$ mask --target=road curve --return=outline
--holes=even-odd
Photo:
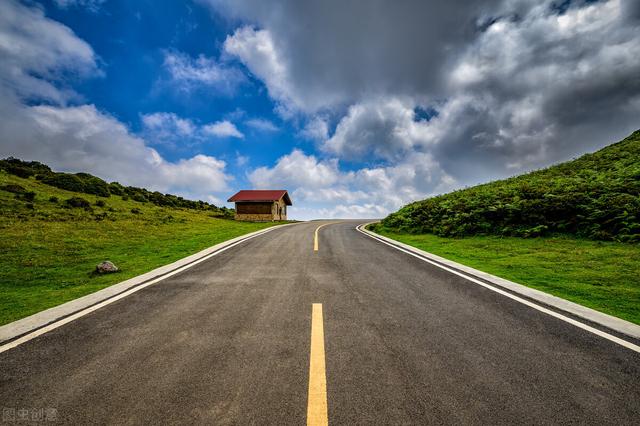
[[[555,423],[606,424],[640,424],[640,354],[519,303],[392,248],[356,231],[354,220],[328,224],[318,232],[318,250],[314,251],[314,232],[323,222],[312,222],[281,228],[247,241],[185,271],[0,354],[0,404],[6,417],[47,410],[61,424],[305,424],[309,375],[312,303],[322,303],[328,424],[528,424]]]

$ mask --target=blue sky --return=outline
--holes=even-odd
[[[247,188],[282,188],[290,190],[294,205],[289,211],[292,218],[381,217],[407,203],[455,189],[543,167],[602,147],[640,128],[640,5],[634,0],[587,1],[521,0],[467,0],[463,8],[448,0],[389,2],[274,0],[123,1],[113,0],[2,0],[0,10],[0,155],[41,161],[58,170],[91,172],[106,179],[223,204],[236,190]]]
[[[48,16],[68,26],[81,38],[90,44],[99,58],[97,63],[103,72],[101,76],[81,80],[73,87],[88,100],[129,126],[133,132],[148,135],[147,141],[167,159],[172,161],[198,154],[210,155],[227,162],[229,170],[236,178],[238,187],[249,185],[244,176],[251,166],[271,165],[281,156],[289,153],[292,146],[308,147],[308,141],[296,137],[296,129],[289,123],[279,118],[263,84],[254,78],[239,62],[229,58],[224,62],[226,67],[239,69],[241,80],[226,88],[197,81],[192,82],[176,81],[165,63],[167,57],[178,56],[189,64],[201,56],[218,63],[225,39],[234,29],[234,23],[197,3],[178,1],[111,1],[100,4],[96,12],[80,6],[58,7],[55,1],[42,2]],[[177,135],[170,141],[158,141],[155,134],[146,134],[142,116],[166,111],[198,125],[227,120],[232,123],[244,137],[223,137],[209,136],[195,143],[184,135]],[[270,129],[251,126],[258,119],[274,127]],[[238,161],[239,156],[247,159]]]

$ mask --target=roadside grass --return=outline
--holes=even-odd
[[[236,222],[232,220],[216,218],[211,211],[161,207],[148,203],[142,203],[112,195],[107,198],[61,190],[41,183],[32,178],[24,179],[0,171],[0,186],[16,184],[36,193],[32,201],[17,198],[14,193],[0,190],[0,325],[5,324],[93,292],[164,265],[226,240],[274,225],[269,223]],[[96,264],[104,260],[111,260],[121,271],[115,274],[93,275]],[[64,201],[72,197],[82,197],[91,203],[90,209],[64,207]],[[58,197],[58,202],[50,201],[50,197]]]
[[[551,294],[640,325],[640,247],[636,244],[596,241],[562,236],[531,238],[484,236],[457,238],[440,237],[429,234],[414,234],[400,233],[375,225],[369,228],[382,235],[471,267]]]

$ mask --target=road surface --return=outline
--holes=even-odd
[[[281,228],[247,241],[189,269],[0,354],[0,402],[4,416],[50,415],[61,424],[306,424],[308,409],[322,409],[322,392],[309,398],[309,381],[325,390],[329,424],[539,424],[543,423],[640,424],[640,354],[494,292],[392,248],[354,230],[357,222],[311,222]],[[322,223],[328,223],[318,231],[317,250],[313,249],[315,229]]]

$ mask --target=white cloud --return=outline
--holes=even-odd
[[[239,85],[245,81],[244,75],[240,70],[221,63],[212,58],[200,54],[197,58],[193,58],[183,53],[175,51],[166,51],[164,58],[164,66],[170,74],[172,81],[179,89],[187,91],[203,87],[214,88],[220,92],[228,94],[232,93]]]
[[[28,7],[9,0],[0,3],[0,116],[6,118],[0,121],[0,157],[14,156],[27,160],[40,160],[56,170],[93,173],[107,180],[116,180],[127,185],[133,185],[205,200],[227,191],[232,177],[225,173],[225,162],[209,156],[198,155],[173,162],[167,161],[154,149],[147,146],[145,140],[132,134],[125,125],[112,116],[99,110],[93,105],[68,106],[68,101],[77,98],[71,90],[64,88],[68,77],[87,76],[99,73],[94,52],[88,44],[74,35],[68,27],[46,18],[39,7]],[[178,133],[188,134],[195,130],[189,122],[170,114],[153,114],[145,117],[147,125],[161,127],[170,122]],[[47,101],[38,105],[37,100]]]
[[[223,120],[214,123],[208,124],[202,127],[203,133],[217,137],[221,137],[222,138],[227,137],[240,138],[241,140],[245,136],[238,130],[234,124],[227,120]]]
[[[286,67],[279,57],[270,35],[268,31],[262,30],[257,31],[249,26],[245,26],[236,30],[233,35],[228,36],[224,43],[224,49],[226,53],[237,57],[244,63],[255,76],[264,81],[270,91],[272,97],[277,99],[282,98],[287,98],[289,90],[286,86],[288,78],[286,74]]]
[[[145,128],[149,131],[155,132],[157,135],[162,137],[185,136],[189,137],[194,135],[197,131],[197,127],[191,120],[180,117],[173,113],[161,112],[155,112],[157,113],[146,114],[142,116],[142,121]]]
[[[114,118],[99,111],[92,104],[73,107],[8,105],[4,102],[2,112],[10,112],[13,120],[0,122],[0,138],[12,141],[11,145],[0,144],[0,156],[14,155],[20,158],[39,160],[58,170],[91,172],[107,180],[115,180],[125,184],[205,199],[212,194],[228,190],[228,184],[231,179],[225,172],[226,163],[210,156],[199,155],[174,162],[167,161],[155,150],[147,146],[144,140],[131,134],[125,126]]]
[[[384,166],[347,171],[341,170],[337,159],[320,160],[312,155],[307,155],[295,148],[291,153],[280,158],[273,167],[261,167],[256,169],[247,176],[254,188],[282,188],[290,190],[295,205],[290,211],[290,217],[298,219],[358,217],[362,218],[381,217],[409,202],[452,189],[456,184],[455,180],[444,172],[429,154],[415,153],[404,161],[392,166]]]
[[[277,111],[286,117],[296,110],[309,111],[320,107],[322,102],[314,102],[314,105],[308,104],[314,100],[306,97],[292,86],[291,79],[287,65],[285,56],[281,54],[281,50],[276,46],[269,30],[257,30],[249,26],[244,26],[236,30],[233,35],[228,36],[224,43],[224,49],[227,54],[238,58],[249,70],[253,75],[264,82],[271,97],[280,103]]]
[[[242,155],[238,152],[236,152],[236,157],[235,161],[237,166],[239,167],[243,167],[247,165],[251,159],[247,156]]]
[[[343,158],[352,159],[362,158],[367,155],[371,154],[377,158],[391,160],[403,158],[415,148],[421,146],[425,147],[435,142],[428,123],[416,120],[414,109],[415,103],[394,98],[369,100],[365,103],[355,104],[350,107],[347,113],[338,124],[334,134],[323,145],[324,149]]]
[[[225,138],[229,137],[240,138],[244,138],[244,135],[238,130],[234,124],[227,120],[223,120],[212,123],[201,125],[188,118],[184,118],[170,112],[156,112],[141,116],[143,127],[143,134],[150,143],[160,143],[171,146],[186,146],[205,141],[211,137],[218,138]]]
[[[253,118],[255,119],[250,119],[244,122],[246,125],[256,130],[264,132],[276,132],[280,130],[274,123],[269,120],[265,119],[257,118]]]
[[[257,168],[249,175],[249,179],[255,188],[286,187],[294,187],[316,188],[330,186],[336,183],[339,179],[340,175],[337,160],[331,160],[322,162],[317,160],[315,156],[308,156],[298,149],[294,149],[291,153],[280,158],[273,168],[263,167]]]
[[[307,122],[303,129],[300,133],[302,137],[308,139],[323,142],[327,140],[329,136],[329,130],[327,121],[321,117],[315,116]]]
[[[69,74],[83,76],[100,75],[96,62],[96,56],[91,46],[77,37],[68,27],[45,17],[42,9],[35,7],[26,7],[12,0],[8,0],[0,2],[0,76],[4,85],[14,94],[23,98],[49,101],[63,103],[77,96],[68,88],[60,88],[59,84],[64,82],[64,77]]]

